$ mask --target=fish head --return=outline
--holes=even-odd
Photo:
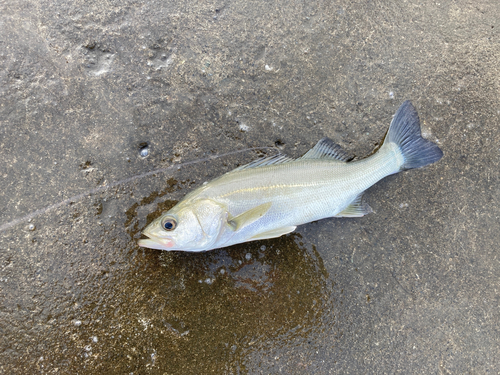
[[[202,251],[211,249],[217,240],[227,220],[227,211],[224,206],[209,199],[203,199],[185,204],[181,203],[164,213],[150,224],[141,233],[149,238],[137,241],[139,246],[155,249],[173,251],[171,250],[190,251]]]

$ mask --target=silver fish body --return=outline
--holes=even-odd
[[[272,238],[291,232],[299,225],[329,217],[360,217],[372,211],[361,199],[364,191],[381,179],[402,170],[421,167],[439,160],[442,156],[442,152],[437,145],[421,137],[418,115],[410,102],[406,100],[396,112],[383,145],[375,154],[363,160],[348,162],[348,156],[328,138],[321,139],[317,145],[302,157],[294,160],[281,155],[258,160],[228,173],[207,183],[190,193],[174,207],[152,222],[142,233],[150,238],[138,240],[140,246],[164,250],[205,251],[254,240]]]

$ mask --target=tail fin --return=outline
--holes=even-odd
[[[416,110],[410,101],[405,101],[398,109],[392,121],[384,143],[392,142],[399,147],[404,158],[404,162],[400,169],[402,170],[422,167],[440,160],[443,154],[440,148],[434,143],[421,137],[420,121]]]

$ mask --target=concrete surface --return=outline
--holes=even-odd
[[[258,374],[262,373],[313,374],[399,373],[404,374],[500,374],[499,129],[500,3],[496,0],[464,1],[266,1],[122,1],[8,0],[0,2],[0,371],[5,374]],[[202,182],[274,150],[254,150],[202,160],[251,147],[274,147],[291,156],[303,155],[322,136],[329,136],[358,158],[370,154],[383,138],[394,111],[407,98],[418,108],[426,137],[439,142],[446,156],[437,164],[386,178],[368,191],[367,200],[376,212],[361,219],[329,219],[302,226],[292,235],[201,254],[169,253],[136,247],[141,228]]]

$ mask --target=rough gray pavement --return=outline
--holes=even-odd
[[[313,1],[125,1],[5,0],[0,7],[0,374],[258,374],[262,373],[315,374],[399,373],[404,374],[500,374],[499,127],[500,4],[497,0],[421,2]],[[226,153],[256,147],[272,147],[291,156],[300,156],[326,135],[360,159],[380,145],[395,109],[408,98],[418,110],[426,137],[439,143],[446,156],[437,164],[386,178],[368,191],[366,199],[376,212],[360,219],[328,219],[299,227],[295,234],[200,254],[170,253],[136,247],[141,228],[199,184],[262,155],[276,153],[271,149]]]

